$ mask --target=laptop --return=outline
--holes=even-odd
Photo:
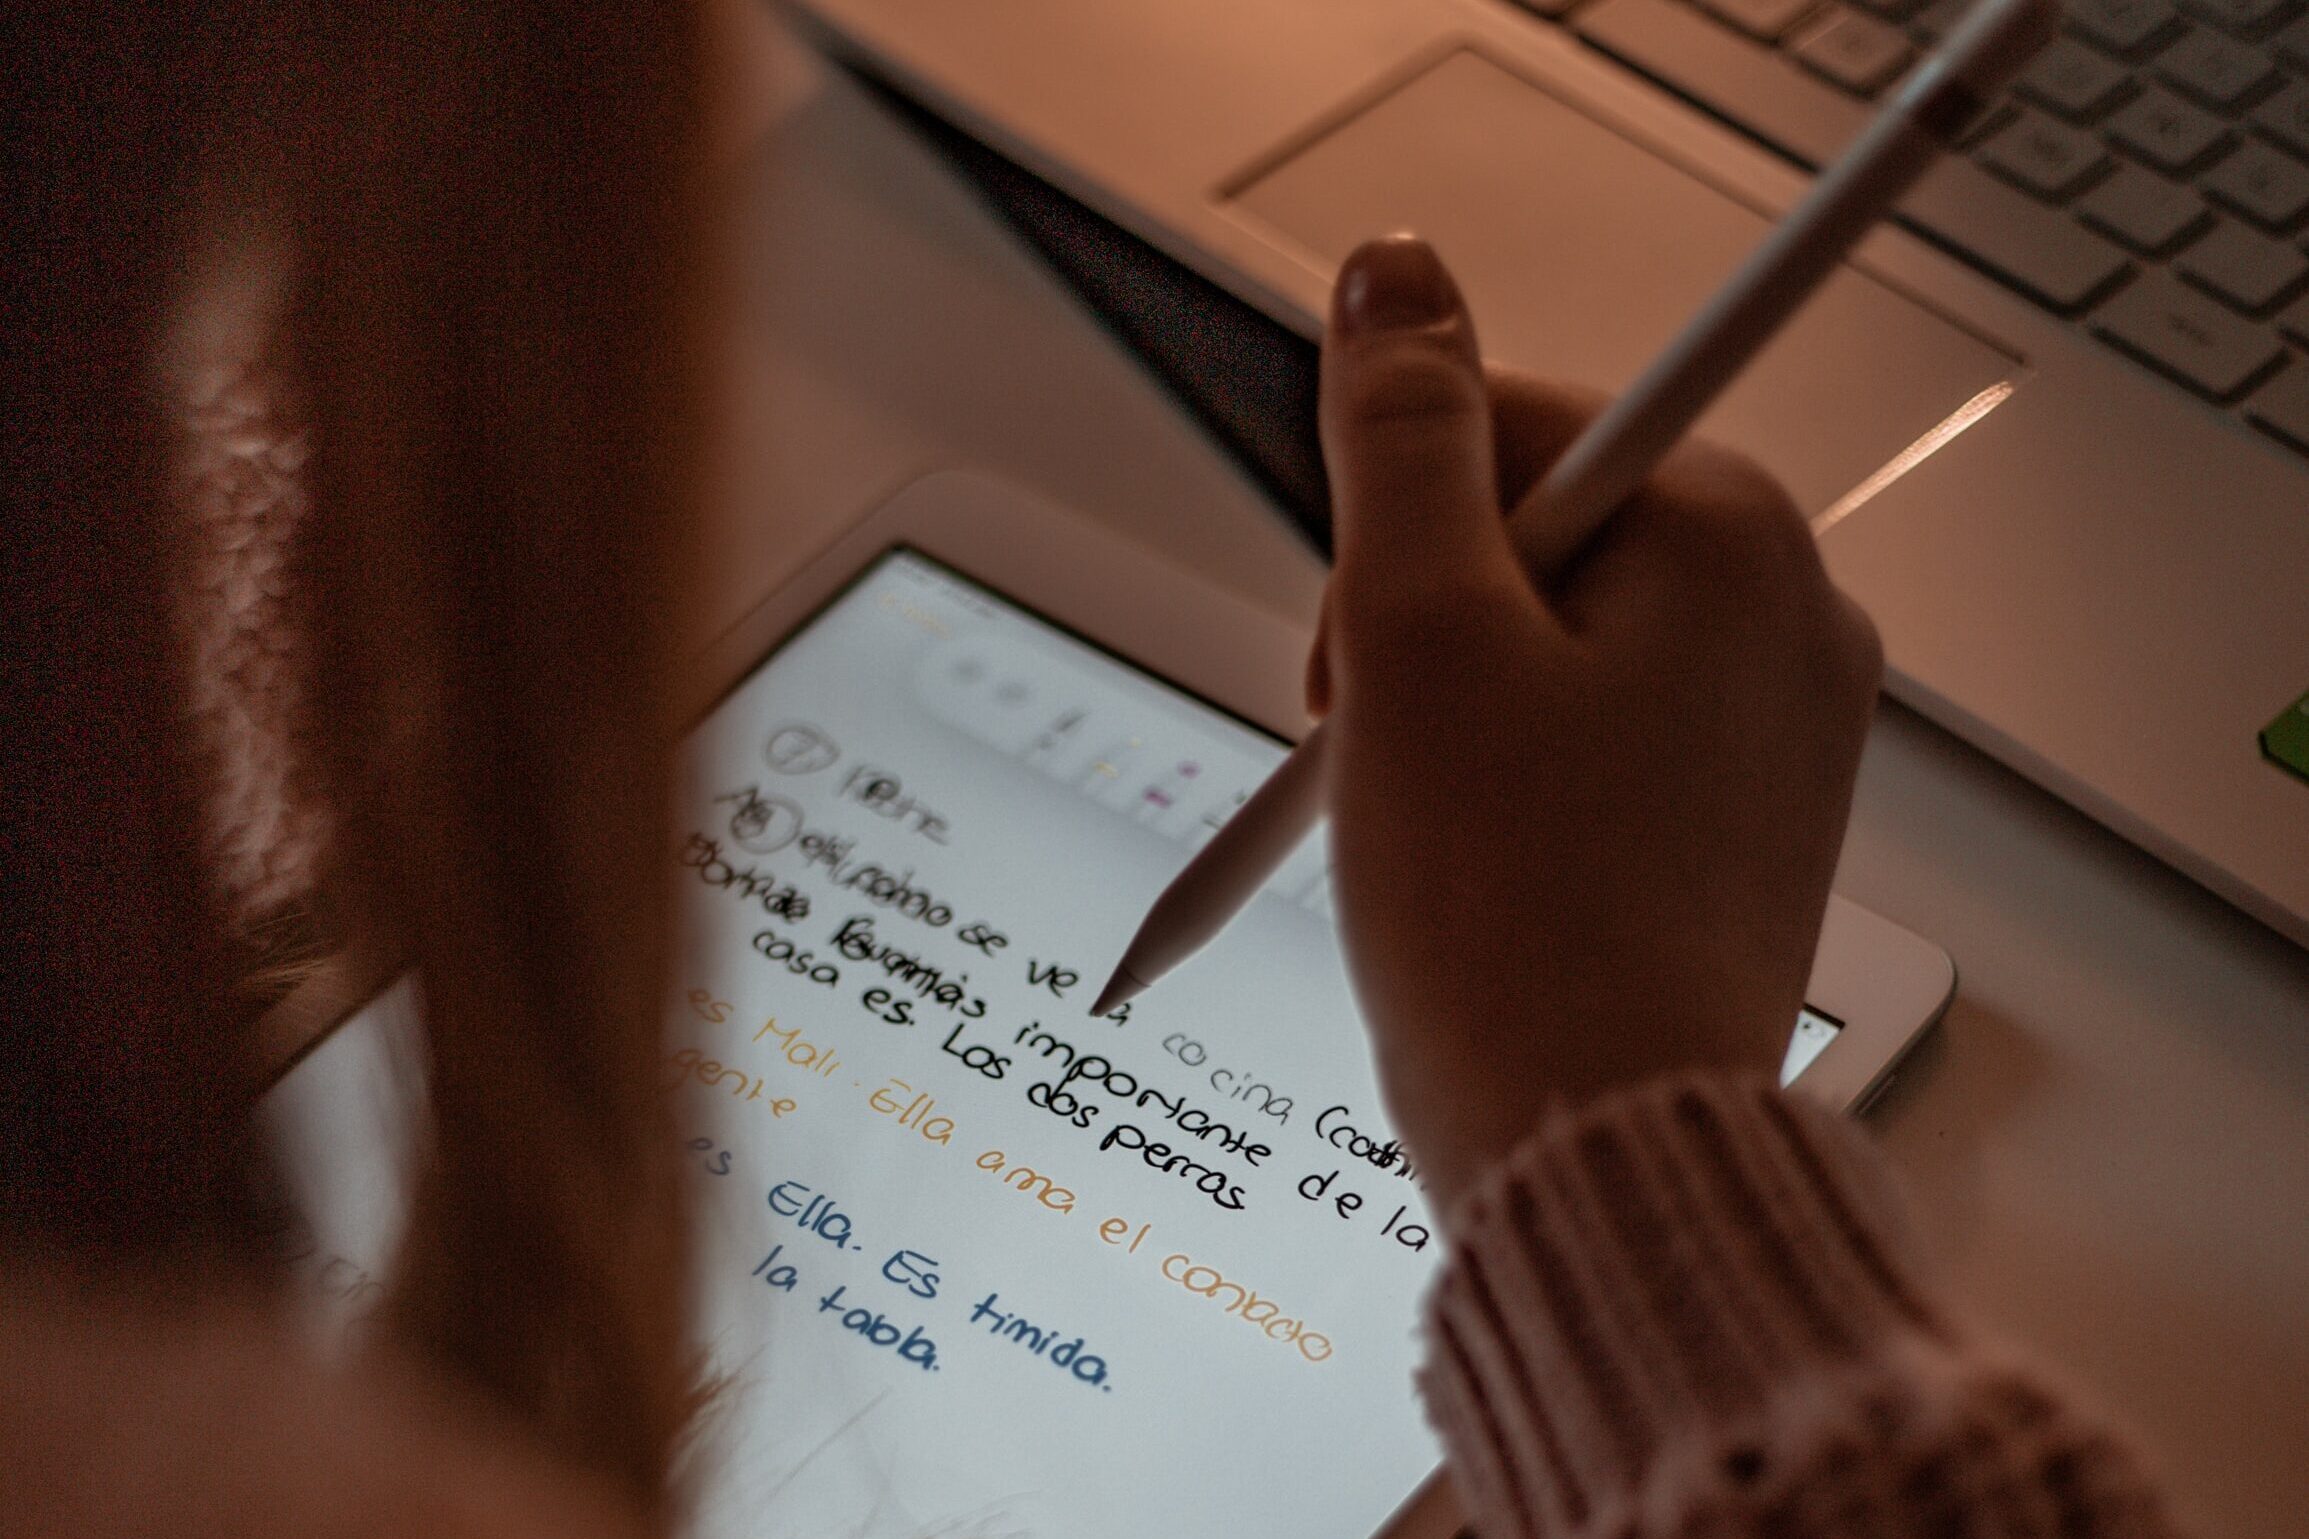
[[[1887,644],[1890,692],[2299,943],[2309,942],[2309,13],[2294,0],[2074,0],[2067,30],[1700,424],[1776,472],[1812,519],[1833,574],[1876,618]],[[1961,0],[1165,0],[1131,5],[1061,0],[800,0],[795,7],[820,42],[1298,332],[1317,334],[1336,264],[1363,237],[1408,228],[1432,240],[1461,279],[1492,357],[1609,391],[1630,382],[1962,9]]]

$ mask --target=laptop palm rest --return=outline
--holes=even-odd
[[[1475,52],[1459,49],[1238,181],[1227,196],[1236,214],[1331,270],[1364,237],[1407,228],[1434,242],[1468,292],[1487,356],[1613,392],[1626,386],[1758,243],[1771,221],[1595,118]],[[1838,271],[1704,419],[1699,430],[1751,453],[1786,483],[1807,515],[1832,505],[1982,392],[2019,374],[2018,361],[1849,265]]]

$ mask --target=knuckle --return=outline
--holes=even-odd
[[[1534,415],[1555,418],[1580,426],[1601,413],[1610,403],[1609,395],[1574,383],[1540,376],[1515,367],[1486,360],[1484,367],[1486,387],[1494,400]]]
[[[1752,457],[1713,440],[1695,439],[1678,446],[1662,465],[1661,479],[1690,501],[1724,505],[1757,513],[1796,515],[1793,502],[1776,477]]]
[[[1490,628],[1508,600],[1484,584],[1443,573],[1412,574],[1398,571],[1351,570],[1342,566],[1334,581],[1339,598],[1336,660],[1368,669],[1374,662],[1411,665],[1479,650],[1489,644]]]
[[[1415,431],[1438,422],[1469,417],[1483,410],[1485,402],[1481,379],[1460,360],[1437,346],[1414,343],[1393,349],[1336,380],[1334,403],[1338,422],[1351,430],[1387,432],[1401,425]]]
[[[1742,587],[1824,584],[1825,576],[1810,530],[1784,487],[1762,467],[1746,456],[1710,446],[1681,465],[1668,490],[1669,518],[1689,559],[1713,572],[1720,581]]]
[[[1702,446],[1713,458],[1715,476],[1721,484],[1723,497],[1763,514],[1780,516],[1792,521],[1801,522],[1792,499],[1780,481],[1758,461],[1743,453],[1725,446],[1709,443]]]
[[[1885,664],[1885,654],[1880,631],[1867,611],[1839,590],[1835,595],[1842,655],[1857,688],[1871,698],[1881,686]]]

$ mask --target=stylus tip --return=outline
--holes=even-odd
[[[1143,992],[1148,985],[1132,975],[1126,965],[1118,965],[1117,969],[1098,996],[1089,1013],[1094,1017],[1102,1017]]]

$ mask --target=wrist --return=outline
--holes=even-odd
[[[1622,999],[1611,1009],[1602,1004],[1551,1011],[1554,1020],[1525,1013],[1511,1029],[1490,1025],[1508,1014],[1483,1012],[1481,1029],[1456,1030],[1429,1020],[1418,1031],[1380,1031],[1378,1067],[1390,1119],[1412,1157],[1431,1205],[1439,1213],[1546,1122],[1582,1113],[1671,1076],[1700,1075],[1775,1081],[1798,1006],[1772,999],[1698,1015],[1663,1003]],[[1719,1000],[1745,991],[1725,988]]]

